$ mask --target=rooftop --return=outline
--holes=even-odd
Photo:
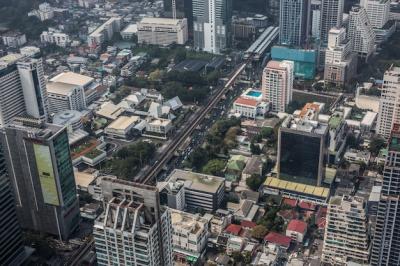
[[[299,183],[287,181],[272,177],[267,177],[267,178],[264,184],[267,186],[277,189],[281,189],[303,194],[314,196],[322,198],[327,199],[329,195],[329,188],[315,186],[307,185]]]
[[[230,224],[230,226],[229,224],[225,230],[225,232],[229,233],[230,234],[238,236],[240,233],[242,229],[242,226],[240,225],[234,224]]]
[[[255,107],[257,106],[257,102],[256,100],[240,97],[236,99],[235,104],[248,106]]]
[[[125,116],[120,116],[107,127],[107,128],[111,129],[120,130],[124,130],[131,126],[133,124],[137,123],[140,119],[140,117],[136,116],[129,116],[131,117]]]
[[[50,83],[51,82],[63,83],[78,86],[84,86],[93,81],[94,79],[91,77],[86,76],[82,75],[72,72],[64,72],[50,79]]]
[[[269,232],[264,238],[264,240],[270,243],[277,244],[275,245],[282,246],[288,248],[289,248],[291,242],[291,238],[287,236],[274,232]]]
[[[287,230],[302,233],[304,234],[306,232],[307,228],[307,223],[303,221],[299,220],[291,220],[288,225],[287,228]]]
[[[219,177],[215,176],[191,172],[178,169],[175,169],[171,174],[167,182],[173,182],[181,180],[190,182],[185,182],[185,187],[189,188],[193,190],[202,191],[210,193],[215,193],[219,190],[221,186],[223,186],[225,181],[224,178]]]
[[[149,17],[144,17],[140,22],[140,23],[145,24],[158,24],[175,26],[180,24],[182,21],[182,19],[165,18]]]

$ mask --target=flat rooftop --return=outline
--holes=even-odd
[[[325,135],[327,131],[329,125],[321,123],[317,121],[304,119],[296,118],[295,118],[291,115],[289,115],[284,121],[282,124],[281,128],[283,128],[306,133],[311,133],[319,135]]]
[[[225,179],[220,177],[209,175],[202,174],[178,169],[175,169],[171,174],[167,182],[184,181],[190,181],[185,183],[185,187],[198,191],[202,191],[210,193],[215,193],[219,190],[221,186],[224,186]]]
[[[90,83],[94,80],[93,78],[88,76],[82,75],[72,72],[64,72],[50,79],[50,83],[51,82],[63,83],[78,86],[84,86]]]
[[[145,17],[139,22],[142,24],[157,24],[162,25],[175,26],[179,25],[182,21],[182,19],[164,18],[149,17]]]
[[[120,116],[107,127],[109,129],[120,130],[124,130],[136,123],[140,120],[140,117],[136,116],[130,116],[132,117],[124,116]]]

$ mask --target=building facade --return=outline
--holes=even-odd
[[[354,197],[346,195],[344,196],[336,196],[331,198],[328,207],[322,255],[322,262],[331,265],[347,265],[350,263],[358,263],[362,265],[368,264],[370,249],[370,242],[368,234],[368,220],[366,212],[366,203],[363,198],[355,196]]]
[[[310,22],[310,0],[282,0],[280,3],[280,20],[279,27],[280,31],[279,36],[281,46],[282,45],[294,46],[299,47],[304,45],[307,41],[309,36]]]
[[[327,42],[328,40],[328,36],[330,29],[334,27],[339,28],[342,26],[343,18],[344,0],[322,0],[321,14],[320,31],[320,42],[323,44]]]
[[[96,219],[93,231],[98,265],[125,265],[156,266],[161,265],[172,266],[172,236],[171,215],[169,211],[160,209],[159,194],[157,188],[131,182],[121,180],[114,177],[104,177],[102,180],[102,195],[105,208],[102,214]]]
[[[61,47],[67,47],[70,43],[71,41],[69,35],[55,30],[54,29],[50,29],[47,31],[43,31],[40,36],[40,39],[42,43],[51,43]]]
[[[287,106],[290,102],[292,98],[292,94],[294,74],[294,63],[291,61],[269,61],[267,65],[263,71],[262,84],[262,89],[264,101],[271,103],[271,111],[276,112],[285,112]]]
[[[22,228],[55,235],[64,240],[68,239],[72,232],[79,226],[79,208],[73,170],[70,153],[67,132],[65,128],[49,124],[43,124],[32,119],[25,119],[21,118],[3,129],[1,133],[1,141],[4,151],[8,171],[16,200],[17,212],[19,222]]]
[[[179,19],[157,18],[143,18],[137,25],[138,42],[143,43],[157,45],[169,45],[174,43],[183,45],[187,42],[188,38],[188,28],[187,19]]]
[[[389,20],[390,6],[391,1],[389,0],[362,0],[361,2],[360,0],[360,5],[364,7],[366,9],[370,23],[373,28],[382,29]]]
[[[357,53],[361,57],[368,59],[372,55],[375,50],[375,34],[374,32],[366,11],[365,8],[361,7],[354,6],[349,13],[348,38],[349,37],[352,43],[352,47],[353,51]]]
[[[400,125],[395,124],[388,145],[388,153],[383,172],[383,182],[376,220],[375,231],[371,256],[371,265],[400,265],[400,232],[398,229],[400,226]]]
[[[392,131],[394,124],[400,124],[400,67],[391,66],[385,73],[383,79],[384,81],[381,90],[381,95],[379,109],[377,125],[376,130],[379,135],[388,140]]]
[[[224,50],[230,46],[232,34],[231,34],[232,4],[232,0],[193,0],[193,22],[194,46],[196,49],[216,54],[220,54]]]

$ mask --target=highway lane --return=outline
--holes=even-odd
[[[166,149],[164,153],[160,155],[160,159],[156,161],[144,178],[141,182],[147,184],[152,181],[163,168],[167,162],[171,159],[174,153],[182,144],[192,133],[210,111],[216,106],[223,96],[232,85],[240,74],[251,60],[251,58],[244,63],[240,65],[237,69],[231,76],[227,82],[224,86],[210,102],[199,111],[196,117],[187,122],[187,127],[183,128],[169,145]]]

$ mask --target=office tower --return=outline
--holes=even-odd
[[[334,27],[339,28],[342,26],[343,16],[344,0],[322,0],[321,14],[320,31],[320,40],[322,44],[326,43],[328,40],[328,36],[330,29]]]
[[[152,18],[146,17],[137,23],[137,29],[138,43],[141,43],[157,45],[170,45],[174,43],[182,45],[186,43],[188,39],[188,30],[187,19]]]
[[[26,114],[36,119],[47,120],[47,94],[45,89],[43,68],[42,63],[42,59],[36,56],[30,57],[19,54],[11,54],[4,57],[0,58],[0,126],[3,126],[10,122],[15,116]]]
[[[167,265],[165,266],[173,265],[172,260],[171,215],[169,211],[160,208],[159,195],[158,188],[136,183],[121,180],[114,177],[103,177],[101,185],[104,203],[104,212],[96,219],[93,230],[98,265],[142,265],[150,266]]]
[[[216,54],[220,54],[225,49],[230,46],[231,38],[230,28],[232,13],[232,0],[193,0],[193,15],[194,23],[193,21],[194,33],[194,46],[196,49]]]
[[[400,127],[397,123],[393,129],[391,137],[388,146],[388,153],[383,172],[383,182],[380,200],[378,207],[371,257],[370,261],[371,265],[400,265],[400,180]]]
[[[14,199],[11,188],[8,175],[7,177],[6,167],[1,147],[0,145],[0,261],[2,265],[18,265],[20,261],[24,256],[24,249],[22,243],[22,233],[17,218]]]
[[[28,58],[21,60],[17,63],[18,70],[23,91],[24,98],[26,109],[26,113],[35,118],[44,121],[44,122],[48,120],[48,101],[43,68],[42,59],[40,58]]]
[[[45,124],[30,118],[16,118],[13,122],[2,129],[0,137],[7,165],[7,171],[10,177],[15,197],[19,222],[22,228],[55,235],[65,241],[77,227],[79,222],[79,209],[74,176],[70,153],[66,128],[50,124]]]
[[[280,7],[280,1],[278,0],[268,0],[267,3],[267,14],[270,19],[274,22],[274,25],[279,25]]]
[[[321,261],[329,265],[348,265],[351,263],[355,263],[359,265],[367,265],[368,263],[370,250],[370,243],[368,233],[368,221],[366,213],[366,204],[363,198],[355,196],[343,195],[345,196],[336,196],[331,198],[328,207],[326,222],[326,226]]]
[[[262,84],[262,88],[263,96],[264,100],[271,103],[271,110],[274,112],[285,112],[288,105],[292,99],[292,94],[294,74],[294,63],[291,61],[269,61],[267,65],[263,71]]]
[[[373,28],[382,29],[389,20],[390,6],[391,1],[389,0],[361,0],[360,5],[366,9],[370,23]]]
[[[389,139],[393,126],[400,123],[400,67],[391,66],[384,74],[383,82],[381,90],[381,94],[376,132],[385,139]]]
[[[183,19],[181,18],[186,18],[188,22],[189,30],[190,31],[192,30],[193,24],[193,23],[192,0],[175,0],[176,12],[176,18]],[[173,13],[172,4],[173,0],[164,0],[164,16],[169,18],[173,18]]]
[[[325,81],[337,84],[338,85],[343,85],[353,77],[356,72],[357,62],[357,58],[352,51],[351,41],[346,37],[346,32],[345,28],[333,28],[329,31],[328,44],[325,53],[325,58],[324,79]]]
[[[278,178],[281,179],[314,186],[321,186],[323,180],[325,175],[325,166],[327,158],[328,128],[327,124],[320,123],[316,120],[308,118],[317,117],[313,113],[319,110],[305,109],[303,113],[308,114],[296,119],[291,114],[286,118],[279,129],[278,144],[278,155],[277,162]]]
[[[309,24],[310,2],[309,0],[281,0],[280,5],[280,20],[279,27],[280,31],[279,36],[281,45],[295,46],[298,47],[305,45],[308,39],[309,31]]]
[[[370,55],[374,52],[375,48],[375,34],[371,25],[365,8],[356,6],[351,9],[349,15],[348,36],[352,43],[352,47],[353,51],[358,53],[359,56],[368,59]]]
[[[310,8],[311,12],[311,34],[312,38],[317,39],[321,38],[320,37],[321,11],[322,5],[322,1],[320,0],[311,0]]]

